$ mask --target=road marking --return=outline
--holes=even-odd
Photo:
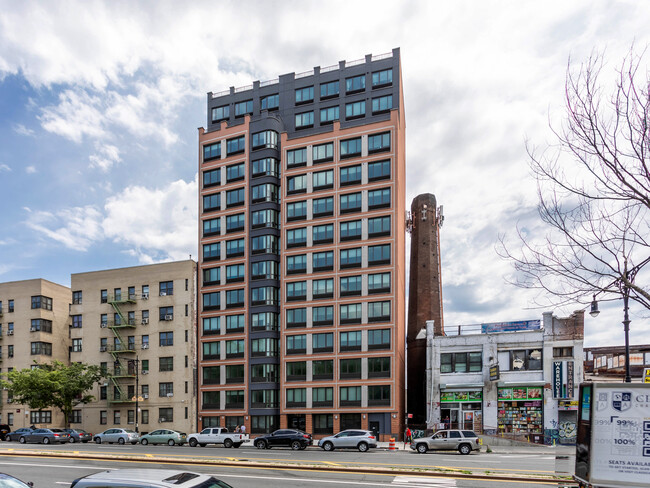
[[[451,488],[457,486],[456,480],[450,479],[424,479],[421,477],[397,476],[390,485],[393,486],[406,486],[412,488]]]
[[[340,466],[340,463],[337,463],[325,461],[320,461],[324,464],[336,466]]]

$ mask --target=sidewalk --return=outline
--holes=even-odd
[[[481,453],[486,453],[488,445],[492,453],[503,454],[538,454],[564,456],[575,454],[575,446],[567,446],[561,445],[551,446],[539,444],[503,446],[505,445],[491,445],[484,439],[481,448]],[[410,444],[397,441],[395,443],[395,450],[400,451],[410,451],[415,452],[410,449]],[[378,449],[383,450],[389,450],[389,442],[378,442]]]

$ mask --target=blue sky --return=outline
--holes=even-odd
[[[433,192],[446,213],[442,232],[443,294],[447,325],[538,318],[543,310],[532,309],[534,293],[509,287],[503,278],[512,268],[493,251],[499,233],[514,233],[517,222],[540,236],[545,230],[537,219],[535,185],[528,172],[525,140],[542,146],[553,141],[547,122],[561,120],[563,84],[568,58],[582,62],[593,49],[605,50],[610,74],[633,43],[644,48],[649,43],[650,4],[633,1],[588,1],[566,2],[500,1],[311,2],[281,1],[201,2],[19,2],[0,1],[0,282],[40,277],[69,285],[70,273],[197,257],[197,127],[205,125],[206,93],[304,70],[401,48],[407,122],[407,202],[420,193]],[[621,303],[605,303],[600,318],[587,320],[587,345],[622,343]],[[650,319],[632,307],[632,343],[650,343]],[[581,306],[554,311],[560,317]]]

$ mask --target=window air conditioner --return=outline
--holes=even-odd
[[[144,326],[145,325],[149,323],[149,319],[147,318],[143,318],[141,322]]]
[[[166,397],[167,395],[168,399],[169,397],[173,397],[175,395],[172,393],[167,393]]]
[[[100,346],[100,352],[105,352],[107,351],[107,347],[105,346]]]
[[[173,320],[173,315],[169,314],[168,314],[164,316],[164,320],[169,321]]]
[[[149,397],[149,395],[147,394],[143,394],[143,398],[146,399],[150,398]]]
[[[30,332],[32,332],[36,331],[36,327],[31,327],[30,330]]]
[[[160,423],[163,422],[166,422],[166,418],[162,417],[158,419],[159,424]]]
[[[143,375],[148,374],[149,374],[149,371],[147,370],[143,370],[142,373]]]
[[[164,291],[161,291],[160,294],[160,296],[165,296],[168,294]]]
[[[13,330],[9,330],[7,333],[7,335],[14,335],[14,331]]]
[[[149,348],[149,344],[142,344],[142,349],[147,349]]]
[[[145,300],[147,300],[149,298],[149,294],[147,293],[143,293],[142,295],[142,299]]]
[[[105,328],[107,327],[107,323],[106,322],[102,322],[100,325],[101,328]]]

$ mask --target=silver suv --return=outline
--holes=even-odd
[[[480,451],[482,442],[475,432],[468,430],[443,430],[437,432],[430,437],[420,438],[416,439],[411,442],[410,447],[420,453],[425,453],[429,450],[457,450],[462,454],[466,455],[474,451]]]
[[[362,452],[366,452],[371,448],[377,448],[377,439],[371,431],[363,430],[349,429],[338,433],[338,434],[320,439],[318,443],[319,447],[326,451],[332,451],[336,448],[350,448],[357,449]]]
[[[177,470],[155,469],[118,469],[114,470],[103,471],[74,480],[70,488],[152,488],[233,488],[229,484],[208,475]]]

